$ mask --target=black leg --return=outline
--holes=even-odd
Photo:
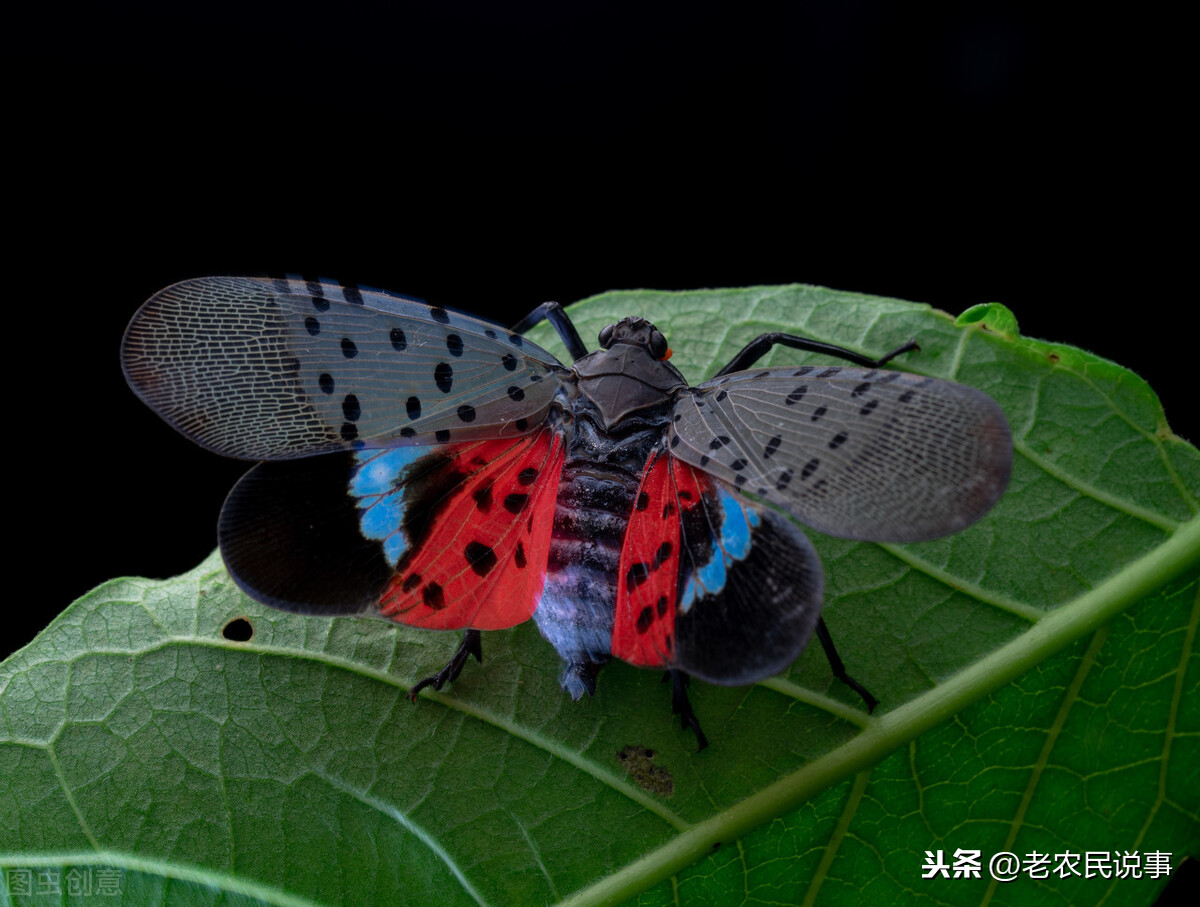
[[[860,695],[867,707],[869,712],[873,712],[879,701],[862,685],[847,673],[841,658],[836,649],[823,617],[818,619],[816,631],[830,664],[833,675]]]
[[[684,730],[691,729],[696,734],[699,752],[708,746],[708,741],[702,730],[691,706],[687,693],[687,687],[690,681],[689,675],[682,671],[674,669],[669,669],[664,676],[664,681],[669,677],[672,683],[672,713],[681,716],[681,723]]]
[[[560,303],[550,301],[543,303],[514,325],[511,330],[515,333],[524,333],[543,320],[550,322],[562,340],[573,360],[577,361],[589,352],[573,324]]]
[[[784,333],[767,333],[760,336],[745,346],[715,377],[747,369],[768,352],[774,345],[782,345],[802,350],[826,354],[869,367],[881,367],[900,354],[920,349],[914,339],[878,359],[871,359],[842,347]]]
[[[459,676],[469,657],[473,655],[479,663],[482,663],[481,645],[481,631],[468,629],[455,653],[445,667],[435,675],[423,679],[413,686],[408,697],[415,702],[420,691],[429,685],[439,692],[445,684],[453,681]]]

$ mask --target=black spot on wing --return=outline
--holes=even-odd
[[[668,541],[663,541],[656,552],[654,560],[651,567],[652,570],[656,570],[665,562],[672,552],[673,548],[672,544]]]
[[[482,577],[487,576],[497,564],[497,559],[494,549],[478,541],[472,541],[466,547],[464,554],[469,565],[476,574]]]
[[[631,565],[627,571],[626,576],[626,586],[629,591],[632,591],[646,581],[650,574],[650,568],[646,563],[640,562],[636,562]]]
[[[653,624],[655,615],[653,609],[649,606],[644,606],[638,614],[635,625],[636,629],[639,634],[645,634]]]
[[[487,484],[473,492],[472,496],[476,503],[476,507],[481,512],[486,513],[491,510],[492,498],[492,484]]]
[[[441,610],[446,606],[443,588],[435,582],[430,582],[423,587],[422,592],[422,599],[425,605],[434,610]]]

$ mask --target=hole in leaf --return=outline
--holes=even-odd
[[[248,642],[254,636],[254,630],[253,626],[249,620],[243,617],[239,617],[231,620],[222,628],[222,635],[225,639],[236,642]]]

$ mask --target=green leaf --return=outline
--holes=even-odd
[[[43,903],[23,885],[118,878],[121,895],[101,903],[440,904],[620,903],[837,903],[890,902],[1151,903],[1166,879],[1071,878],[989,883],[986,860],[995,852],[1167,851],[1172,866],[1200,852],[1200,671],[1194,645],[1200,605],[1200,453],[1171,433],[1153,391],[1131,372],[1077,349],[1020,338],[1014,316],[1000,305],[974,308],[955,321],[926,306],[797,286],[675,293],[608,293],[571,309],[585,339],[619,314],[644,314],[670,337],[679,369],[698,383],[761,331],[788,330],[878,356],[914,336],[923,349],[900,359],[898,367],[978,386],[1002,404],[1011,422],[1017,451],[1009,493],[983,522],[952,538],[908,546],[858,544],[812,535],[827,571],[827,620],[852,673],[883,700],[874,717],[831,674],[819,646],[805,652],[786,675],[746,689],[692,685],[692,702],[714,744],[703,753],[669,716],[669,691],[655,674],[615,663],[602,673],[596,697],[575,703],[558,690],[559,663],[531,624],[485,638],[486,657],[442,693],[407,702],[408,686],[446,661],[457,639],[369,620],[305,618],[260,607],[237,592],[215,555],[188,575],[165,582],[114,580],[70,606],[33,643],[0,666],[0,890],[11,903]],[[921,878],[926,851],[982,850],[983,879]],[[793,350],[776,350],[771,362],[825,361]]]

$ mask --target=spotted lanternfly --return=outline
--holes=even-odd
[[[457,312],[386,294],[299,280],[208,278],[179,283],[153,296],[135,315],[122,343],[125,375],[136,393],[174,428],[216,454],[259,461],[232,489],[220,517],[219,545],[230,574],[247,595],[272,607],[310,614],[378,615],[418,628],[467,630],[451,663],[413,689],[455,680],[471,654],[481,660],[480,631],[510,627],[532,618],[566,663],[560,685],[575,698],[594,691],[598,669],[611,657],[672,673],[675,710],[704,747],[706,741],[685,694],[688,675],[726,686],[752,683],[787,669],[816,630],[837,675],[873,706],[876,699],[845,672],[822,621],[823,574],[813,547],[784,513],[823,533],[861,541],[914,542],[957,532],[984,515],[1008,485],[1012,446],[1006,418],[993,399],[969,387],[881,368],[889,359],[917,348],[912,342],[877,360],[790,334],[767,334],[752,342],[713,378],[693,388],[670,363],[666,339],[650,322],[631,316],[605,328],[591,354],[559,305],[544,304],[511,330]],[[864,367],[751,367],[775,344],[831,354]],[[554,324],[574,361],[569,368],[521,335],[541,319]]]

